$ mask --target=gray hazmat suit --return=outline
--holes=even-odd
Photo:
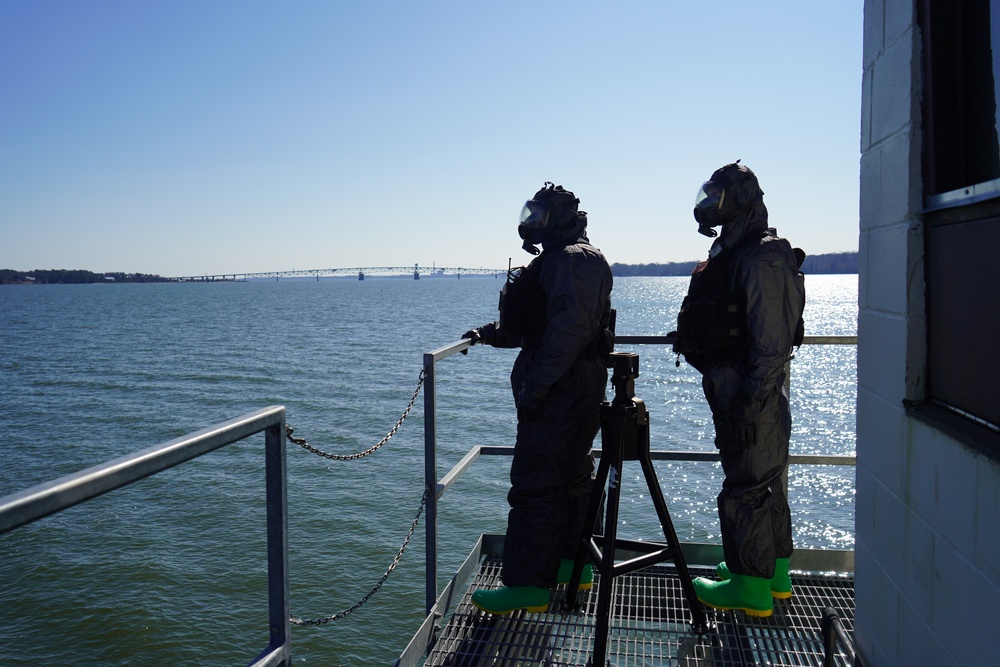
[[[509,378],[519,414],[514,455],[510,472],[509,510],[502,575],[505,586],[554,587],[561,558],[574,558],[581,534],[594,479],[593,441],[600,428],[599,408],[604,399],[608,376],[605,356],[599,354],[595,342],[603,331],[602,318],[610,301],[612,273],[603,253],[590,244],[586,235],[587,215],[581,211],[554,240],[543,242],[543,251],[527,268],[536,272],[545,303],[544,325],[541,334],[504,345],[504,330],[498,329],[496,346],[521,346]]]
[[[752,176],[736,186],[745,189],[739,196],[750,203],[723,226],[723,234],[713,243],[708,263],[724,264],[730,297],[740,305],[745,316],[739,342],[724,351],[688,360],[703,372],[703,390],[711,408],[725,478],[718,502],[725,562],[733,573],[770,579],[774,574],[775,558],[788,558],[793,551],[790,513],[782,479],[787,464],[791,423],[785,366],[791,356],[793,342],[806,299],[798,259],[789,243],[768,228],[767,213],[756,177]]]

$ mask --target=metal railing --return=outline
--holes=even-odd
[[[856,657],[854,645],[838,613],[833,607],[827,606],[822,610],[821,627],[821,633],[824,649],[824,660],[823,667],[835,667],[838,655],[843,651],[851,665],[855,664]]]
[[[289,598],[288,527],[285,410],[284,406],[271,406],[184,436],[0,498],[0,534],[92,499],[261,432],[265,433],[268,594],[270,640],[268,646],[249,663],[250,667],[276,667],[290,665],[291,616]],[[424,402],[425,486],[435,492],[427,494],[426,519],[426,611],[429,616],[438,601],[437,578],[437,500],[452,486],[480,455],[513,455],[513,446],[476,446],[438,482],[436,446],[437,438],[435,375],[436,363],[470,347],[470,340],[462,340],[424,354]],[[718,461],[717,452],[650,451],[653,460],[699,461]],[[793,464],[854,465],[854,457],[836,456],[792,455],[788,461]],[[617,336],[615,345],[668,344],[673,340],[665,336]],[[856,336],[807,337],[803,344],[857,344]]]
[[[261,432],[265,434],[268,593],[269,605],[269,645],[250,663],[250,667],[277,667],[290,665],[290,625],[288,545],[287,481],[285,451],[285,407],[272,406],[199,431],[0,498],[0,535],[36,520],[59,512]]]
[[[481,455],[513,455],[513,446],[474,446],[439,482],[437,475],[437,440],[435,367],[437,362],[468,349],[471,345],[470,340],[464,339],[424,354],[423,363],[425,376],[424,385],[425,489],[435,491],[426,495],[426,544],[425,559],[426,613],[428,617],[438,604],[437,535],[438,500]],[[700,452],[653,450],[649,453],[654,460],[719,462],[719,454],[713,451]],[[789,465],[856,465],[855,456],[789,455]],[[627,345],[665,345],[674,343],[670,336],[615,336],[615,348]],[[802,345],[857,345],[857,336],[805,336]],[[824,565],[847,567],[853,568],[853,558],[824,558]],[[691,545],[693,550],[703,549],[706,545]],[[790,379],[790,373],[786,373],[786,384]],[[595,449],[595,454],[600,456],[600,449]]]

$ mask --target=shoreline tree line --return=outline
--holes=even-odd
[[[170,278],[151,274],[114,272],[104,273],[97,273],[85,270],[68,270],[64,269],[21,271],[9,269],[0,269],[0,284],[90,284],[171,282]],[[806,257],[802,267],[803,272],[807,274],[858,274],[858,252],[843,252],[817,255]],[[689,276],[698,261],[684,262],[633,264],[614,263],[611,267],[614,277],[645,276]]]
[[[168,278],[150,274],[117,272],[97,273],[85,270],[70,270],[64,269],[19,271],[8,269],[0,269],[0,284],[82,284],[105,283],[132,283],[171,282]]]

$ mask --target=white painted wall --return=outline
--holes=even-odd
[[[921,169],[920,40],[914,0],[867,0],[865,4],[861,149],[857,463],[855,644],[863,663],[872,667],[938,665],[977,667],[1000,664],[997,636],[1000,632],[1000,465],[905,414],[902,400],[922,398],[925,351]]]

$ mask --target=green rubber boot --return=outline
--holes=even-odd
[[[789,558],[777,558],[775,564],[775,572],[770,581],[770,588],[772,597],[779,599],[787,599],[793,596],[793,589],[789,573]],[[716,570],[717,576],[722,580],[727,580],[732,576],[725,562],[723,561],[717,565]]]
[[[773,604],[768,579],[731,573],[730,579],[723,581],[713,581],[700,577],[692,581],[696,595],[702,603],[715,608],[725,610],[739,609],[752,616],[767,617],[773,614]]]
[[[516,610],[522,609],[534,613],[542,613],[548,611],[549,597],[549,590],[544,588],[532,586],[516,586],[514,587],[503,587],[493,590],[477,590],[472,593],[471,600],[474,605],[485,612],[497,615],[504,615]]]
[[[557,584],[568,584],[572,573],[574,561],[569,559],[562,559],[559,568],[557,576]],[[579,590],[590,590],[592,587],[594,576],[593,568],[592,564],[584,564],[580,581]]]

